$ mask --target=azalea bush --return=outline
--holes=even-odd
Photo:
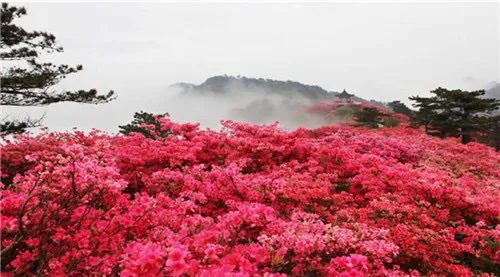
[[[364,102],[355,102],[350,100],[344,101],[320,102],[312,105],[306,108],[306,112],[313,115],[320,116],[323,120],[325,124],[340,123],[344,123],[352,126],[372,128],[387,127],[394,127],[400,125],[408,125],[410,119],[407,115],[395,112],[383,107]]]
[[[196,124],[176,124],[167,117],[157,117],[147,138],[141,133],[131,133],[127,136],[95,132],[47,133],[36,135],[20,135],[10,141],[4,140],[1,155],[1,263],[3,273],[14,275],[83,276],[423,276],[494,276],[499,274],[500,154],[490,147],[475,143],[463,145],[455,138],[443,139],[431,137],[418,130],[401,127],[373,129],[339,126],[282,131],[276,125],[259,126],[225,120],[222,131],[200,130]]]

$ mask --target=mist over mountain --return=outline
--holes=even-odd
[[[139,87],[129,87],[118,90],[119,98],[105,105],[88,105],[76,103],[58,103],[47,106],[21,108],[17,107],[4,107],[4,112],[18,118],[23,118],[29,116],[36,118],[44,117],[44,125],[53,130],[65,131],[77,127],[82,130],[89,130],[96,128],[116,133],[118,126],[129,122],[135,112],[142,111],[153,113],[169,113],[175,122],[199,122],[202,128],[220,129],[221,125],[219,121],[228,119],[242,121],[257,124],[270,124],[278,122],[280,127],[290,129],[301,127],[315,128],[327,124],[321,119],[309,114],[304,113],[304,109],[318,102],[326,102],[335,100],[340,93],[336,91],[331,91],[316,85],[305,84],[295,81],[283,81],[260,78],[238,77],[224,75],[211,77],[200,84],[177,83],[166,88],[154,87],[145,88],[143,93],[137,93]],[[355,101],[384,105],[380,102],[365,100],[354,95],[351,99]],[[351,95],[356,93],[348,90]]]
[[[486,92],[485,95],[486,96],[491,98],[500,99],[500,83],[494,82],[493,81],[493,85],[484,92]]]
[[[334,91],[328,91],[316,85],[309,85],[294,81],[283,81],[260,78],[252,78],[237,76],[220,75],[208,78],[202,84],[178,83],[170,86],[170,92],[175,91],[175,98],[169,102],[184,103],[184,106],[195,107],[213,119],[231,119],[258,124],[270,124],[278,121],[282,127],[297,127],[302,126],[313,127],[321,125],[313,119],[299,116],[306,107],[315,103],[335,100],[339,93]],[[182,111],[177,110],[173,107],[168,107],[172,112],[172,116],[182,115]],[[205,115],[203,119],[208,119]]]
[[[318,101],[321,100],[328,100],[332,99],[339,94],[338,92],[328,91],[316,85],[308,85],[293,81],[283,81],[260,78],[251,78],[240,76],[234,77],[236,76],[221,75],[211,77],[199,85],[197,85],[186,83],[180,83],[173,85],[183,89],[184,93],[204,93],[225,94],[241,92],[252,93],[258,92],[286,97],[290,97],[299,96]]]
[[[212,93],[218,95],[236,94],[240,92],[251,93],[264,93],[268,95],[278,95],[286,98],[299,97],[303,97],[312,101],[329,101],[337,99],[341,92],[334,91],[328,91],[321,87],[316,85],[311,85],[289,80],[285,81],[262,78],[251,78],[243,76],[238,76],[221,75],[208,78],[202,83],[198,85],[183,82],[177,83],[170,87],[181,88],[182,93],[191,94],[205,94]],[[352,100],[360,102],[369,102],[381,105],[384,103],[373,100],[367,100],[353,95]]]
[[[303,111],[309,106],[316,103],[334,101],[347,92],[329,91],[319,86],[305,84],[295,81],[287,81],[239,76],[218,75],[209,78],[199,85],[188,83],[177,83],[170,87],[178,92],[178,98],[174,101],[188,103],[188,106],[202,107],[209,115],[218,114],[225,118],[238,120],[258,124],[269,124],[278,121],[281,127],[290,128],[301,127],[318,127],[325,123],[313,115],[305,115]],[[383,107],[384,103],[362,99],[352,94],[351,99],[358,102],[369,102]],[[180,113],[173,111],[173,116]]]
[[[492,86],[485,90],[485,94],[484,96],[488,98],[492,98],[499,99],[500,101],[500,83],[496,82],[492,82]],[[500,109],[495,110],[497,111],[492,112],[492,114],[497,115],[499,115],[500,113]]]

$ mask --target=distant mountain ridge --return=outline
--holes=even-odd
[[[279,94],[283,96],[293,96],[293,93],[296,93],[307,98],[317,100],[324,100],[333,99],[339,92],[328,91],[316,85],[307,85],[299,82],[291,81],[283,81],[260,78],[252,78],[236,76],[221,75],[219,76],[214,76],[207,79],[199,85],[184,83],[175,84],[174,86],[179,87],[186,93],[199,92],[204,93],[208,92],[222,94],[231,93],[235,91],[260,91],[275,94]]]
[[[328,91],[317,85],[311,85],[289,80],[285,81],[262,78],[251,78],[242,76],[219,75],[208,78],[202,83],[198,85],[182,82],[174,84],[170,87],[175,87],[180,88],[182,93],[190,94],[199,93],[203,94],[208,93],[221,94],[221,95],[244,91],[257,91],[282,96],[286,98],[291,98],[299,96],[303,97],[314,102],[336,100],[341,93],[334,91]],[[368,102],[379,106],[386,107],[385,103],[373,100],[368,100],[358,97],[354,93],[350,100],[361,102]]]

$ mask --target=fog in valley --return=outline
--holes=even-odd
[[[307,127],[311,128],[320,126],[324,123],[321,118],[305,112],[307,108],[315,103],[335,100],[334,92],[330,92],[326,99],[312,99],[304,96],[294,90],[282,91],[278,94],[268,90],[258,89],[246,89],[236,86],[227,86],[228,93],[223,93],[206,90],[189,91],[175,85],[159,89],[149,89],[147,93],[138,94],[130,93],[124,93],[115,100],[106,104],[94,105],[74,103],[58,103],[41,107],[4,107],[4,112],[21,119],[26,116],[37,117],[43,117],[44,125],[49,126],[51,130],[69,130],[75,127],[81,130],[89,131],[93,128],[113,132],[118,131],[118,126],[130,122],[135,112],[142,111],[161,114],[168,113],[175,122],[199,122],[202,128],[220,129],[220,120],[235,120],[258,124],[272,124],[278,121],[280,127],[288,129],[299,127]]]

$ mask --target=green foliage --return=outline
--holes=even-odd
[[[0,136],[4,136],[10,134],[17,134],[22,133],[28,128],[36,127],[40,126],[40,125],[42,118],[35,120],[28,118],[27,118],[23,120],[8,120],[4,118],[0,124]]]
[[[79,72],[84,68],[80,65],[73,66],[56,64],[36,61],[42,53],[62,52],[63,48],[56,45],[56,37],[50,33],[38,31],[28,31],[14,23],[17,19],[27,14],[25,8],[12,6],[6,3],[1,3],[1,29],[0,58],[6,69],[2,73],[2,81],[0,95],[0,104],[14,106],[32,106],[45,105],[58,102],[66,101],[95,104],[104,103],[114,99],[114,92],[111,91],[103,95],[99,94],[95,89],[59,92],[50,89],[68,75]],[[2,121],[1,126],[2,130],[8,131],[19,132],[30,126],[29,121],[22,125],[20,121]],[[17,127],[12,128],[13,124]]]
[[[125,135],[129,135],[132,133],[139,133],[143,135],[148,138],[165,137],[171,134],[171,130],[162,128],[161,124],[158,119],[168,114],[160,115],[156,115],[142,111],[134,113],[133,121],[128,124],[119,126],[120,130],[119,132]]]
[[[340,105],[334,110],[334,114],[335,118],[337,118],[341,120],[345,120],[350,119],[354,117],[354,114],[355,108],[349,105]]]
[[[483,122],[481,122],[481,129],[478,133],[477,140],[481,142],[495,147],[495,149],[500,150],[500,115],[497,115],[489,117],[483,118]]]
[[[370,128],[377,128],[384,125],[384,118],[385,114],[375,107],[360,107],[354,110],[354,118],[356,122],[355,126],[360,126]]]
[[[490,125],[495,118],[488,114],[498,109],[500,102],[495,99],[484,98],[485,90],[474,91],[450,90],[440,87],[430,92],[434,95],[430,97],[422,97],[416,96],[408,98],[415,102],[414,107],[418,109],[413,118],[413,122],[418,125],[423,125],[427,133],[443,137],[460,137],[463,143],[467,143],[477,136],[486,129],[491,129]]]
[[[382,125],[386,127],[395,127],[399,125],[402,121],[401,119],[391,116],[384,116],[383,119]]]
[[[393,112],[402,114],[406,115],[410,117],[413,116],[413,111],[409,108],[403,103],[399,101],[392,101],[387,104],[390,109],[392,109]]]

